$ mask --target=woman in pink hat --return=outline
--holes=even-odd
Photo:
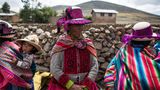
[[[153,33],[152,28],[150,23],[146,22],[139,22],[134,25],[132,29],[132,34],[130,35],[126,34],[123,38],[124,46],[122,46],[110,63],[107,68],[104,78],[104,82],[106,83],[107,90],[109,90],[112,88],[114,88],[114,90],[159,90],[160,86],[160,53],[158,53],[160,49],[160,42],[157,43],[154,48],[150,47],[149,46],[149,45],[153,39],[160,39],[160,35]],[[157,53],[154,52],[158,51],[157,52]]]
[[[13,44],[11,37],[12,39],[15,35],[14,30],[12,28],[11,24],[10,24],[7,22],[0,20],[0,90],[13,90],[8,87],[10,83],[11,84],[12,84],[16,86],[23,87],[28,89],[32,86],[19,76],[19,72],[23,72],[23,70],[19,70],[15,63],[17,60],[21,60],[22,59],[21,55],[19,51],[19,47],[14,43]]]
[[[63,25],[64,26],[64,30],[68,33],[60,36],[59,39],[53,48],[52,51],[51,57],[52,57],[50,68],[50,72],[52,73],[54,77],[50,81],[48,90],[98,90],[96,85],[95,81],[94,81],[98,72],[98,65],[96,51],[91,40],[87,38],[84,38],[82,34],[83,26],[85,24],[91,23],[92,22],[83,18],[83,17],[81,8],[77,7],[68,7],[66,10],[66,15],[58,20],[57,25],[59,27]]]

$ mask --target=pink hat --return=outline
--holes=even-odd
[[[15,32],[12,28],[12,25],[9,23],[5,21],[1,20],[0,21],[0,38],[13,38],[15,36]]]
[[[86,19],[84,19],[84,17],[82,13],[82,11],[80,7],[70,7],[66,8],[65,12],[65,16],[61,18],[57,21],[57,27],[60,29],[61,26],[64,25],[64,28],[67,32],[68,28],[68,25],[71,24],[81,24],[79,25],[87,24],[91,23],[91,21]]]
[[[126,43],[127,43],[131,40],[141,41],[152,40],[153,38],[158,39],[160,39],[160,35],[155,33],[153,33],[152,28],[150,23],[146,22],[139,22],[135,24],[132,29],[132,33],[130,34],[125,34],[122,39],[123,42]]]

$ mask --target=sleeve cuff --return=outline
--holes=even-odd
[[[70,79],[68,76],[69,75],[62,74],[64,75],[61,75],[58,82],[63,86],[65,87],[65,86]]]
[[[70,80],[66,83],[65,87],[68,89],[69,89],[73,86],[74,82]]]
[[[86,77],[82,83],[83,85],[88,86],[92,85],[93,83],[93,81],[88,77]]]
[[[20,62],[19,60],[17,63],[17,67],[18,65],[20,67],[22,64],[21,60]]]

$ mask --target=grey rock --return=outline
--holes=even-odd
[[[110,49],[107,47],[103,47],[101,51],[102,52],[106,52]]]
[[[42,44],[48,43],[47,42],[47,38],[43,38],[45,39],[42,39]]]
[[[105,40],[101,38],[96,38],[96,41],[99,42],[103,42]]]
[[[50,43],[47,42],[44,46],[43,50],[44,48],[44,51],[49,51],[50,49]]]
[[[109,42],[113,39],[112,38],[111,36],[107,36],[106,40],[107,38],[107,42],[108,40]]]
[[[84,33],[88,35],[89,35],[93,34],[89,31],[85,31]]]
[[[98,42],[94,42],[95,48],[101,50],[102,48],[102,43]]]
[[[112,53],[114,53],[114,49],[112,48],[110,48],[109,52]]]
[[[102,57],[99,57],[98,60],[100,63],[104,63],[105,61],[106,60]]]
[[[13,29],[18,30],[20,28],[17,26],[12,26]]]
[[[41,33],[39,36],[39,39],[42,40],[45,38],[45,33]]]
[[[108,62],[106,62],[102,64],[101,65],[100,67],[104,69],[106,69],[108,65]]]
[[[110,34],[111,33],[107,28],[105,31],[106,34]]]
[[[152,26],[152,29],[155,30],[160,30],[160,27],[158,27]]]
[[[109,49],[112,45],[112,44],[108,42],[107,47],[109,47]]]
[[[88,30],[92,33],[94,33],[96,29],[97,28],[92,27]]]
[[[45,34],[47,38],[51,38],[52,37],[50,32],[46,31],[45,30]]]
[[[93,33],[95,34],[92,36],[97,37],[99,36],[99,33]]]
[[[45,32],[43,30],[39,28],[39,29],[36,30],[36,33],[39,34],[41,34]]]
[[[113,33],[112,32],[111,36],[113,39],[117,36]]]
[[[101,53],[101,56],[104,57],[108,57],[112,54],[109,52],[104,52],[106,53]]]
[[[102,39],[106,37],[106,34],[104,33],[100,33],[98,38],[102,38]]]
[[[110,28],[108,29],[112,30],[116,30],[115,29],[112,25],[108,27]]]
[[[132,24],[127,24],[129,25],[125,25],[124,28],[127,29],[132,28]]]
[[[102,44],[104,48],[105,47],[106,47],[108,43],[107,39],[106,41],[105,39]]]
[[[57,33],[57,29],[55,29],[51,31],[51,33],[56,34]]]
[[[100,30],[103,31],[104,31],[104,27],[100,27]]]
[[[83,36],[86,38],[89,36],[85,33],[83,33]]]
[[[101,29],[95,29],[95,32],[101,32]]]
[[[32,26],[32,28],[31,26],[32,30],[37,30],[37,26]]]

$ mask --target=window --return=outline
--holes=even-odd
[[[108,13],[108,16],[111,17],[112,17],[112,13]]]
[[[100,13],[101,17],[102,16],[106,15],[104,13]]]

